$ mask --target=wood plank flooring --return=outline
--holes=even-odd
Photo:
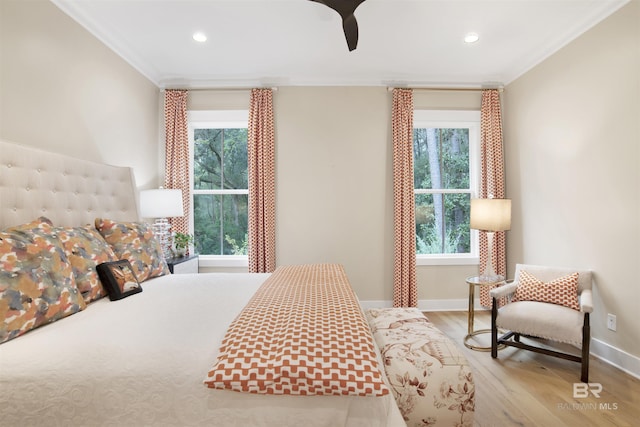
[[[457,344],[469,361],[473,370],[476,389],[476,409],[474,426],[484,427],[537,426],[551,427],[562,426],[640,426],[640,380],[633,377],[592,356],[590,360],[590,383],[598,383],[603,386],[598,398],[591,394],[584,398],[574,398],[574,383],[580,383],[580,364],[510,347],[500,350],[497,359],[492,359],[490,353],[471,350],[464,346],[462,341],[467,331],[467,316],[466,312],[424,312],[430,321],[446,334]],[[490,328],[490,313],[486,311],[476,312],[475,329]],[[476,345],[490,345],[490,334],[477,336]],[[578,389],[578,397],[587,390]]]

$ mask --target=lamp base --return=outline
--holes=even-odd
[[[494,232],[489,231],[486,233],[487,237],[487,262],[484,270],[479,277],[482,282],[489,283],[501,282],[506,278],[501,275],[496,274],[493,265],[492,258],[493,248]]]
[[[152,228],[154,235],[160,244],[163,254],[165,258],[170,258],[172,257],[169,239],[170,234],[169,231],[171,227],[169,223],[167,218],[157,218],[152,226]]]

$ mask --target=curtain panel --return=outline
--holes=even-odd
[[[500,94],[497,89],[482,91],[481,118],[481,179],[480,198],[487,198],[492,197],[501,199],[506,197],[502,126],[501,113]],[[506,261],[506,238],[505,231],[495,232],[493,244],[492,258],[496,274],[506,277],[507,268]],[[480,260],[479,271],[483,271],[486,265],[488,257],[488,246],[486,232],[480,232]],[[481,306],[490,307],[491,303],[488,286],[482,286],[480,292]]]
[[[413,91],[409,89],[397,89],[393,89],[392,110],[393,173],[394,209],[394,286],[393,307],[417,307],[416,262],[414,182],[413,159]]]
[[[248,231],[249,251],[248,256],[249,272],[257,273],[262,272],[273,272],[276,265],[275,224],[275,150],[273,106],[271,89],[252,89],[251,94],[248,130],[248,156],[249,208]]]
[[[189,233],[190,191],[189,153],[188,138],[187,103],[188,92],[184,90],[165,90],[165,117],[165,149],[166,153],[165,160],[165,182],[164,187],[170,189],[182,189],[183,207],[185,215],[182,217],[168,218],[174,232]]]

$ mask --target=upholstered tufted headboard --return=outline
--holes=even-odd
[[[134,221],[139,219],[137,204],[137,193],[132,168],[105,165],[7,142],[0,140],[0,229],[30,221],[40,216],[48,217],[55,225],[66,226],[78,226],[86,224],[93,224],[96,217],[102,217],[117,220]]]

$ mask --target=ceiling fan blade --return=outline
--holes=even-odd
[[[358,27],[354,12],[359,5],[366,0],[309,0],[325,5],[339,13],[343,22],[343,29],[349,50],[352,51],[356,49],[358,41]]]
[[[358,32],[358,26],[355,16],[351,15],[343,19],[343,28],[349,51],[355,50],[357,46],[359,33]]]

